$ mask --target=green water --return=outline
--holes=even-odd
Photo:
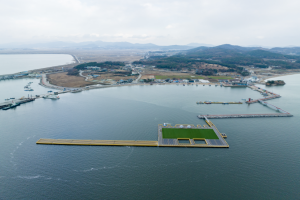
[[[224,88],[212,86],[137,86],[103,89],[60,95],[61,99],[57,101],[42,99],[20,106],[13,110],[0,111],[0,199],[295,199],[299,198],[300,163],[299,108],[300,104],[299,83],[300,75],[281,77],[287,84],[281,87],[272,87],[272,91],[283,96],[269,102],[293,114],[295,117],[277,118],[230,119],[216,119],[212,121],[222,133],[227,133],[229,148],[181,148],[90,146],[66,146],[36,145],[35,142],[40,138],[124,140],[157,140],[157,125],[162,123],[181,124],[205,124],[204,120],[195,117],[200,114],[270,113],[274,111],[259,104],[245,105],[197,105],[196,101],[239,101],[245,98],[259,98],[260,94],[248,88]],[[0,82],[2,88],[10,88],[18,94],[9,94],[18,96],[19,86],[13,86],[8,82]],[[6,94],[1,94],[1,98],[6,98]]]

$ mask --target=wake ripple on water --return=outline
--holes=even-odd
[[[26,142],[26,140],[25,140],[21,142],[20,142],[10,154],[10,161],[13,165],[13,166],[15,169],[17,164],[14,160],[14,155],[19,148],[21,147],[24,142]],[[36,135],[28,137],[27,138],[28,141],[30,138],[34,138]]]
[[[87,172],[100,170],[111,169],[119,167],[121,167],[120,164],[124,162],[129,159],[129,158],[132,154],[134,150],[134,147],[129,147],[129,146],[126,148],[130,148],[132,149],[128,156],[123,160],[120,162],[112,166],[108,167],[104,166],[105,167],[96,168],[92,168],[84,170],[74,170],[72,171],[79,172]]]
[[[211,159],[223,157],[227,156],[227,153],[222,155],[215,155],[200,159],[194,160],[184,161],[169,163],[153,164],[135,165],[120,165],[124,162],[129,158],[133,151],[131,151],[131,152],[127,157],[126,159],[115,165],[108,167],[106,166],[98,168],[93,168],[82,170],[74,170],[72,171],[79,172],[88,172],[101,170],[105,170],[117,168],[142,168],[146,167],[153,168],[170,167],[171,166],[186,165],[186,163],[196,163],[205,162]]]
[[[16,178],[26,179],[30,179],[28,180],[33,179],[42,178],[45,176],[37,175],[35,176],[19,176]]]

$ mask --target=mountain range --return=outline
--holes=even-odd
[[[77,43],[73,42],[53,41],[55,42],[37,43],[14,43],[0,44],[0,48],[5,49],[60,49],[134,49],[157,50],[186,50],[201,46],[205,46],[212,47],[213,45],[204,44],[196,43],[192,43],[185,45],[177,45],[161,46],[150,43],[144,44],[124,42],[111,42],[97,41],[83,42]]]

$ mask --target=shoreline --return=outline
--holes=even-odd
[[[293,72],[295,73],[291,73],[279,75],[270,76],[270,77],[262,79],[262,80],[259,82],[264,81],[264,84],[267,80],[272,79],[278,77],[288,76],[291,75],[295,75],[300,74],[300,72]],[[260,84],[262,84],[261,82]]]

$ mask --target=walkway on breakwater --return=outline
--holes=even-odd
[[[158,142],[156,141],[148,141],[128,140],[82,140],[64,139],[41,139],[37,141],[36,144],[44,144],[63,145],[81,145],[100,146],[158,146]]]
[[[249,104],[256,103],[257,103],[261,101],[271,100],[272,99],[278,98],[282,97],[278,94],[276,94],[267,90],[260,88],[256,86],[252,85],[253,86],[247,86],[253,90],[257,91],[263,94],[268,95],[266,97],[254,100],[252,99],[248,99],[250,100],[245,102]]]
[[[198,115],[198,118],[201,119],[205,119],[205,117],[211,119],[215,119],[232,118],[249,118],[266,117],[291,117],[294,115],[287,113],[276,113],[272,114],[235,114],[219,115]]]

